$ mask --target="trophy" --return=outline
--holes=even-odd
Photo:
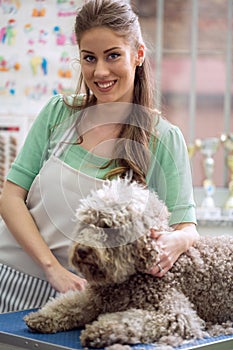
[[[195,144],[191,143],[187,145],[188,151],[188,155],[190,160],[192,159],[196,151],[197,146],[195,145],[197,144],[193,143]]]
[[[204,157],[203,166],[204,166],[205,178],[203,182],[203,187],[205,196],[201,204],[201,207],[199,211],[199,215],[206,219],[216,219],[220,217],[221,213],[221,208],[216,207],[213,197],[215,190],[215,185],[213,180],[214,168],[214,161],[213,156],[217,151],[220,144],[220,140],[216,137],[213,137],[202,140],[197,139],[195,142],[196,146],[200,151]]]
[[[228,187],[229,189],[229,195],[227,200],[225,203],[224,208],[228,211],[233,213],[233,133],[227,135],[225,134],[221,135],[221,140],[224,144],[224,145],[228,152],[227,160],[227,164],[230,172],[230,179]]]

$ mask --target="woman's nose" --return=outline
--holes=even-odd
[[[95,70],[94,73],[95,77],[101,78],[107,76],[109,74],[109,70],[108,67],[107,62],[106,62],[103,60],[98,60],[95,66]]]

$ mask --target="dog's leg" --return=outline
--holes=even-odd
[[[152,311],[137,309],[130,309],[126,311],[101,315],[99,316],[98,320],[87,326],[81,334],[81,341],[83,346],[100,347],[108,346],[117,343],[124,344],[147,343],[159,342],[161,344],[167,344],[173,346],[177,346],[182,343],[184,339],[201,338],[207,335],[204,331],[205,324],[196,314],[187,298],[182,294],[174,290],[170,290],[162,302],[159,306],[158,310]]]
[[[159,340],[160,336],[168,334],[165,325],[168,322],[164,320],[165,316],[153,311],[149,311],[140,309],[129,309],[129,310],[121,312],[103,314],[99,316],[97,321],[95,321],[91,324],[86,325],[85,330],[82,331],[80,339],[83,346],[96,348],[109,347],[111,350],[111,345],[118,344],[123,344],[152,343]],[[160,349],[171,349],[174,347],[168,346],[169,342],[164,341],[160,345]]]
[[[61,331],[69,330],[75,328],[83,326],[88,322],[92,321],[98,316],[99,312],[98,308],[94,302],[92,301],[97,299],[92,297],[90,292],[86,290],[82,292],[75,292],[71,291],[65,294],[62,294],[56,298],[51,300],[43,307],[39,310],[35,312],[30,313],[24,317],[24,319],[28,327],[34,331],[44,333],[55,333]]]
[[[87,324],[85,328],[81,333],[81,342],[83,346],[87,346],[99,348],[108,346],[116,343],[121,344],[135,344],[141,342],[142,332],[144,328],[144,323],[150,313],[149,311],[138,309],[129,309],[129,310],[120,312],[103,314],[99,316],[97,321],[95,321],[91,324]]]
[[[165,343],[176,347],[180,345],[184,340],[195,339],[200,339],[208,335],[205,329],[205,322],[198,315],[193,306],[186,296],[183,293],[179,292],[175,289],[170,289],[166,294],[166,296],[160,305],[155,320],[155,325],[157,324],[156,330],[158,338],[157,339],[161,344]],[[163,331],[165,326],[166,332]],[[162,325],[161,323],[159,320],[162,320]]]

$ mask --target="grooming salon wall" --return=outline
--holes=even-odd
[[[166,118],[179,127],[183,133],[187,144],[192,168],[199,221],[212,222],[215,227],[217,222],[223,222],[232,229],[233,215],[233,122],[232,99],[233,92],[232,75],[233,49],[233,0],[207,0],[203,1],[189,0],[131,0],[132,4],[137,8],[154,74],[156,103]],[[34,118],[51,96],[60,93],[68,94],[74,92],[77,81],[79,66],[77,59],[78,52],[73,31],[76,8],[80,6],[84,0],[0,0],[0,193],[5,176],[11,163],[20,148]]]

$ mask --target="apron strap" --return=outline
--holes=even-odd
[[[71,126],[70,128],[66,130],[61,139],[57,144],[54,149],[52,153],[54,156],[58,157],[64,152],[68,145],[69,141],[71,141],[76,131],[76,120]]]

